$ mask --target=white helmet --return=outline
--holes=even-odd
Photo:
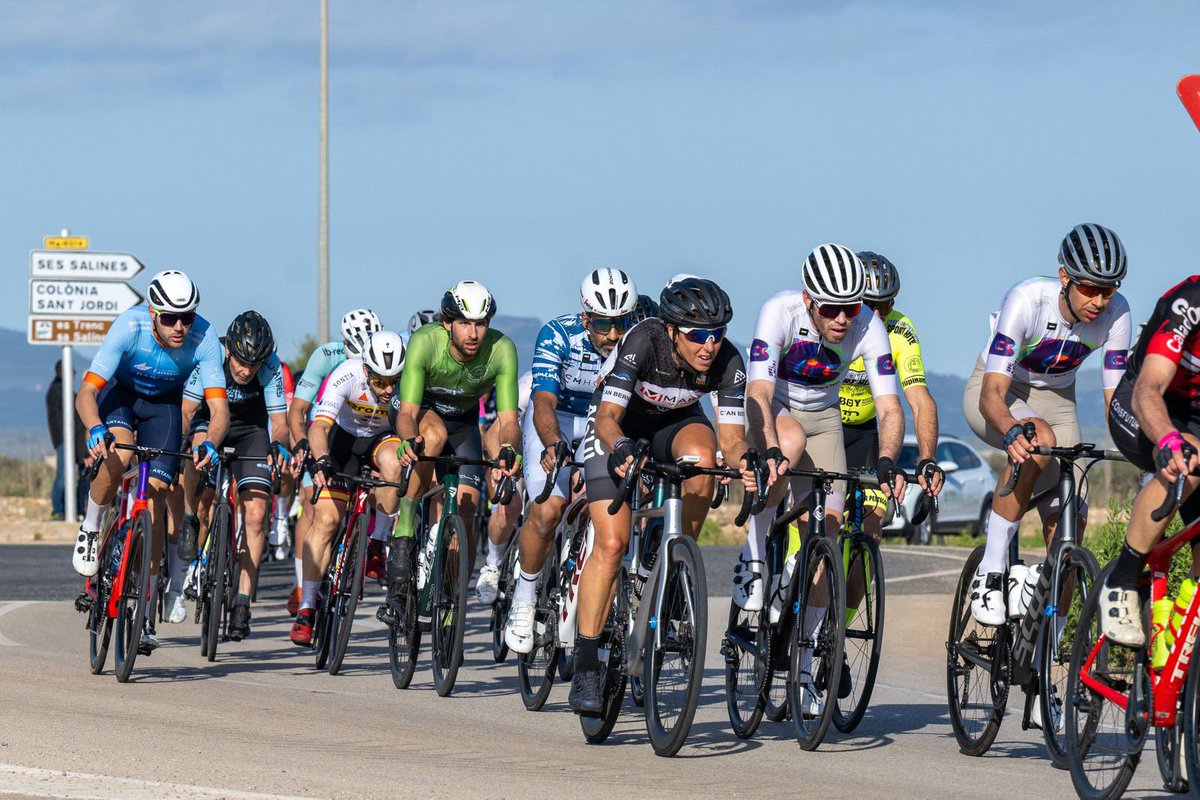
[[[363,363],[372,372],[383,377],[392,377],[400,374],[403,368],[405,355],[405,345],[401,336],[394,332],[381,330],[370,334],[362,354]]]
[[[439,315],[437,311],[430,309],[424,309],[415,313],[410,319],[408,326],[408,331],[410,334],[415,333],[422,326],[439,321]]]
[[[637,303],[638,293],[633,281],[623,271],[612,268],[603,268],[592,271],[583,281],[580,290],[582,306],[586,312],[607,317],[617,317],[629,314],[633,311]]]
[[[177,270],[163,270],[154,276],[147,290],[147,302],[150,307],[158,312],[181,313],[192,311],[198,307],[200,297],[198,289],[184,272]]]
[[[818,302],[839,303],[854,303],[862,300],[866,289],[866,279],[864,266],[857,256],[845,246],[828,242],[815,248],[805,261],[802,269],[804,286],[809,295]]]
[[[340,326],[342,337],[349,355],[354,356],[360,356],[368,338],[373,333],[383,329],[382,324],[378,316],[371,309],[354,309],[343,316]]]
[[[483,284],[473,280],[462,280],[444,293],[440,308],[441,321],[453,321],[457,319],[478,320],[490,320],[496,311],[495,301],[488,289]]]

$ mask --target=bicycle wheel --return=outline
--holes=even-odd
[[[1193,797],[1200,796],[1200,737],[1200,668],[1189,668],[1183,692],[1181,715],[1183,723],[1184,737],[1177,742],[1182,749],[1188,774],[1191,778],[1189,787]]]
[[[387,601],[392,610],[395,620],[389,627],[389,656],[392,678],[397,689],[407,689],[414,674],[419,653],[421,634],[418,622],[416,580],[410,579],[399,597],[391,596]],[[409,575],[416,575],[413,569]]]
[[[585,739],[590,744],[602,744],[611,733],[619,717],[627,685],[627,678],[623,671],[628,616],[627,591],[629,586],[626,571],[622,567],[618,572],[617,591],[602,633],[601,651],[607,649],[608,657],[606,666],[603,707],[600,716],[578,716]]]
[[[947,687],[950,721],[961,752],[967,755],[980,756],[990,748],[998,733],[1007,702],[1009,689],[1008,672],[1009,658],[1007,626],[991,627],[982,625],[975,621],[970,612],[970,584],[985,550],[981,545],[971,553],[961,572],[951,613],[947,646]]]
[[[651,743],[657,755],[672,756],[681,748],[688,735],[700,695],[706,646],[707,620],[707,592],[705,572],[698,545],[691,537],[679,536],[672,540],[668,549],[664,588],[661,605],[653,610],[648,620],[642,681],[645,692],[646,724]]]
[[[876,541],[871,536],[856,534],[842,542],[848,584],[852,575],[862,581],[864,592],[863,599],[855,609],[848,609],[846,613],[844,660],[848,664],[851,678],[850,692],[847,697],[836,699],[833,721],[836,728],[843,733],[852,732],[860,723],[868,707],[881,657],[884,627],[885,585],[883,561]]]
[[[725,663],[725,682],[727,711],[732,728],[737,737],[745,739],[754,735],[763,717],[770,674],[769,663],[769,632],[760,623],[763,612],[742,610],[736,603],[731,601],[728,626],[722,647]]]
[[[1184,710],[1182,706],[1177,711],[1178,716],[1174,727],[1155,727],[1156,754],[1160,776],[1162,777],[1164,789],[1173,793],[1185,793],[1189,791],[1189,783],[1185,769],[1185,733]]]
[[[518,686],[522,701],[528,711],[538,711],[542,709],[552,689],[559,658],[557,623],[558,619],[558,559],[556,549],[552,546],[548,554],[541,573],[539,589],[534,614],[534,642],[531,651],[518,657]]]
[[[231,511],[227,503],[221,502],[214,507],[209,536],[211,543],[208,560],[207,585],[201,622],[202,626],[201,641],[202,653],[210,662],[214,661],[226,611],[228,595],[226,586],[229,580],[229,543],[231,519]]]
[[[1039,698],[1043,738],[1053,765],[1060,769],[1067,769],[1067,760],[1062,711],[1062,698],[1066,697],[1066,688],[1075,625],[1090,589],[1100,569],[1093,554],[1080,546],[1069,550],[1059,564],[1059,585],[1063,591],[1062,597],[1049,599],[1063,616],[1056,614],[1044,618],[1039,635]]]
[[[92,674],[100,674],[103,670],[110,644],[113,625],[113,618],[108,615],[108,602],[115,577],[111,568],[123,530],[110,530],[100,550],[100,572],[92,579],[92,585],[95,589],[95,596],[88,614],[86,627],[89,635],[89,666]]]
[[[336,630],[329,661],[328,670],[330,675],[338,674],[344,659],[359,600],[364,584],[363,578],[366,561],[368,514],[359,514],[347,548],[343,549],[340,576],[332,609]]]
[[[1148,716],[1151,695],[1144,649],[1130,649],[1111,642],[1102,636],[1098,607],[1103,584],[1111,569],[1111,564],[1097,578],[1081,611],[1072,647],[1066,694],[1064,700],[1067,760],[1075,790],[1081,798],[1115,798],[1122,794],[1133,777],[1148,730]]]
[[[788,703],[796,738],[802,749],[813,750],[819,747],[832,720],[838,688],[844,649],[845,579],[840,554],[829,539],[821,538],[813,542],[798,589],[800,600],[791,633],[789,672],[787,679]]]
[[[327,570],[318,589],[316,600],[312,642],[315,658],[315,669],[324,670],[327,664],[331,648],[331,643],[335,633],[333,605],[335,600],[332,575],[333,560]]]
[[[151,592],[151,541],[152,532],[149,512],[143,509],[133,522],[132,535],[125,552],[124,577],[120,587],[120,597],[116,625],[118,635],[115,650],[115,674],[119,682],[127,682],[135,665]]]
[[[518,581],[517,569],[519,564],[518,529],[514,534],[514,539],[509,542],[503,559],[497,597],[492,606],[490,625],[492,636],[492,654],[495,663],[503,663],[510,652],[505,640],[504,631],[512,603],[512,596]]]
[[[469,580],[469,548],[464,524],[460,516],[456,514],[446,517],[439,531],[440,543],[440,571],[430,579],[435,580],[435,602],[431,628],[434,686],[439,696],[448,696],[453,690],[457,675],[463,659],[463,643]]]

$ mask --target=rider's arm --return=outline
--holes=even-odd
[[[97,398],[99,393],[114,376],[124,352],[136,343],[138,327],[133,315],[139,310],[135,308],[125,312],[114,321],[105,335],[102,343],[85,374],[76,398],[75,407],[82,423],[88,429],[100,424]]]
[[[286,413],[286,424],[291,436],[291,444],[294,446],[307,436],[307,416],[312,404],[295,396]]]
[[[779,446],[774,419],[771,412],[776,379],[786,333],[785,322],[785,303],[779,294],[768,299],[760,311],[755,325],[754,336],[749,355],[745,409],[750,433],[761,452]]]
[[[738,465],[748,447],[745,436],[746,415],[744,409],[746,393],[746,377],[744,360],[732,343],[725,341],[714,362],[714,369],[719,368],[718,383],[714,405],[717,419],[718,447],[729,465]]]
[[[879,424],[879,456],[894,459],[898,457],[904,434],[904,415],[898,398],[897,370],[889,338],[883,323],[878,317],[872,316],[865,334],[852,356],[862,357],[868,382],[876,407]]]
[[[625,406],[614,402],[602,401],[599,405],[595,414],[595,427],[596,435],[606,451],[611,453],[616,442],[624,436],[620,426],[625,410]]]
[[[268,414],[272,441],[287,447],[289,436],[286,415],[287,405],[282,364],[274,353],[260,369],[259,379],[263,386],[264,403]]]
[[[1116,293],[1109,306],[1118,314],[1109,330],[1109,334],[1101,349],[1103,353],[1102,372],[1102,385],[1104,392],[1104,411],[1107,418],[1112,398],[1118,385],[1126,370],[1128,351],[1130,345],[1132,322],[1127,300],[1121,295]]]
[[[747,385],[745,410],[750,434],[762,452],[779,445],[774,419],[771,412],[774,390],[774,379],[770,380],[753,380]]]
[[[535,347],[532,371],[532,390],[533,422],[542,445],[548,448],[562,438],[556,413],[564,363],[569,353],[569,338],[561,323],[555,319],[545,324],[539,333]]]
[[[533,423],[543,446],[548,448],[562,438],[556,413],[558,402],[558,395],[544,390],[535,390],[532,395]],[[540,454],[527,454],[535,457]]]
[[[1134,386],[1132,397],[1132,410],[1144,434],[1151,442],[1156,444],[1165,436],[1176,430],[1170,419],[1164,397],[1164,393],[1174,378],[1179,365],[1170,358],[1159,354],[1147,353]]]
[[[433,355],[432,336],[424,334],[419,330],[411,336],[405,359],[405,364],[398,391],[394,394],[389,412],[395,432],[403,439],[410,439],[418,435],[417,415],[424,396],[426,373]]]
[[[310,449],[313,459],[318,459],[329,454],[328,438],[333,423],[328,417],[316,417],[308,432]]]
[[[1019,423],[1013,416],[1005,399],[1011,384],[1013,371],[1025,339],[1033,307],[1033,300],[1025,295],[1019,284],[1005,295],[988,350],[985,356],[985,371],[982,382],[979,403],[979,412],[990,427],[1003,434]]]
[[[331,428],[335,424],[340,411],[353,384],[353,370],[361,369],[357,362],[344,362],[330,376],[315,412],[313,422],[308,431],[309,445],[312,458],[317,459],[329,454],[328,438]]]
[[[210,420],[208,434],[209,439],[215,446],[219,446],[228,430],[230,417],[226,391],[224,364],[224,351],[215,330],[210,326],[196,351],[197,367],[199,371],[203,397],[209,409]]]
[[[653,362],[653,345],[648,337],[635,330],[622,339],[614,353],[610,355],[598,389],[599,401],[595,417],[595,433],[605,450],[611,453],[616,442],[624,436],[620,424],[641,374],[651,370]]]
[[[901,389],[913,413],[915,434],[917,439],[919,460],[934,459],[938,435],[937,405],[927,386],[920,343],[915,327],[908,318],[902,318],[889,331],[889,339],[893,347]]]
[[[495,369],[495,394],[497,417],[495,425],[499,426],[499,441],[501,445],[509,444],[519,452],[521,448],[521,436],[519,419],[517,414],[519,367],[516,349],[511,339],[503,337],[494,344],[491,359]]]

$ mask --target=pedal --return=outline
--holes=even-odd
[[[392,627],[397,623],[398,619],[390,607],[388,603],[383,603],[377,609],[375,615],[376,619],[388,626]]]
[[[82,613],[86,613],[90,612],[94,604],[94,599],[84,592],[77,597],[74,602],[75,611]]]

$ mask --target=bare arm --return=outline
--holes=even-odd
[[[313,404],[294,397],[286,413],[286,423],[291,439],[291,444],[294,446],[307,436],[307,415]]]
[[[780,446],[771,409],[774,392],[774,382],[769,380],[754,380],[747,385],[745,406],[749,434],[762,451]]]
[[[548,448],[563,438],[559,426],[556,412],[558,401],[557,396],[551,392],[545,391],[538,391],[533,394],[532,403],[533,423],[544,448]],[[540,453],[526,455],[533,457],[540,457]]]
[[[89,429],[101,423],[98,410],[98,388],[85,380],[80,387],[75,399],[75,408],[85,428]]]
[[[915,433],[917,438],[919,460],[934,459],[938,437],[938,415],[936,402],[925,385],[917,385],[903,391],[913,413]]]
[[[205,402],[208,406],[210,415],[208,434],[209,440],[213,442],[214,446],[219,446],[228,432],[230,419],[228,400],[224,396],[207,398]]]

